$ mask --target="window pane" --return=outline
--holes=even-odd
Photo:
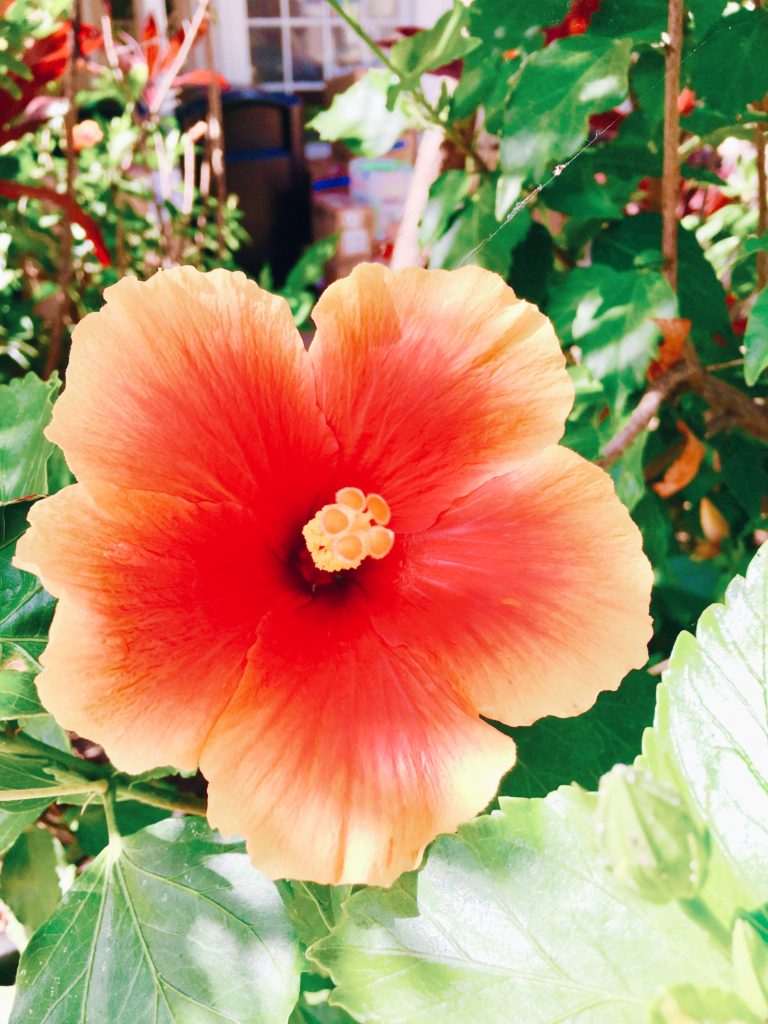
[[[284,81],[281,45],[281,30],[277,28],[252,28],[250,30],[250,48],[254,82],[258,83],[279,82]]]
[[[278,17],[280,14],[280,0],[248,0],[248,17],[253,18]]]
[[[298,26],[291,30],[291,40],[293,71],[293,80],[310,82],[322,81],[323,75],[322,26]]]
[[[332,62],[335,67],[341,69],[364,65],[373,61],[370,53],[356,34],[351,31],[346,25],[334,25],[332,29]]]
[[[365,9],[365,15],[369,18],[399,20],[399,5],[398,0],[366,0]]]
[[[318,19],[325,17],[330,9],[326,5],[325,0],[289,0],[289,13],[291,17],[296,17]]]

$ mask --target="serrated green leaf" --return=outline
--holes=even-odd
[[[457,837],[439,837],[420,873],[405,875],[389,890],[371,888],[354,894],[346,903],[346,914],[333,933],[310,949],[309,956],[329,971],[337,986],[332,999],[357,1019],[378,1024],[438,1021],[442,1024],[508,1024],[511,1018],[530,1024],[553,1024],[579,1020],[579,1024],[643,1024],[646,1002],[667,985],[684,981],[696,984],[728,984],[728,960],[676,905],[651,905],[623,888],[598,861],[594,839],[593,798],[571,787],[540,800],[502,799],[501,810],[461,828]]]
[[[48,493],[47,464],[55,446],[42,435],[50,420],[54,401],[61,387],[57,374],[45,382],[31,372],[25,376],[0,386],[0,504],[28,496]]]
[[[46,714],[38,698],[34,680],[34,673],[10,670],[0,670],[0,721],[22,718]]]
[[[684,632],[677,640],[659,693],[656,728],[661,750],[667,752],[691,801],[745,893],[745,905],[762,903],[768,890],[768,601],[768,546],[764,546],[752,560],[745,578],[737,576],[728,587],[724,605],[712,605],[700,617],[696,637]]]
[[[53,837],[41,827],[31,827],[24,831],[4,857],[0,879],[0,896],[8,905],[17,919],[24,925],[30,935],[55,911],[61,897],[61,891],[56,869],[57,863]]]
[[[29,667],[35,667],[40,654],[46,643],[55,602],[36,577],[15,568],[11,564],[17,541],[27,528],[26,516],[29,506],[28,502],[0,507],[0,665],[6,666],[9,661],[20,657]]]
[[[61,907],[33,937],[21,961],[12,1024],[45,1019],[47,1024],[135,1024],[146,1021],[158,1024],[284,1024],[299,995],[299,959],[296,939],[274,884],[255,870],[240,844],[224,840],[197,819],[168,819],[123,840],[119,853],[110,845],[70,889]]]
[[[631,390],[641,385],[660,338],[660,332],[653,319],[677,316],[675,296],[667,281],[656,271],[617,271],[606,265],[596,263],[589,267],[575,269],[551,295],[547,312],[552,319],[562,343],[578,345],[582,349],[583,362],[601,382],[609,394],[614,395],[621,384]]]
[[[500,149],[501,170],[506,174],[521,174],[528,180],[538,180],[558,162],[573,155],[586,140],[589,116],[611,109],[624,99],[628,90],[628,72],[631,56],[631,41],[592,39],[580,36],[557,40],[545,49],[533,54],[522,69],[507,112]]]
[[[744,377],[748,386],[754,386],[762,373],[768,365],[768,289],[764,289],[760,294],[749,315],[744,340],[745,349],[744,366]]]

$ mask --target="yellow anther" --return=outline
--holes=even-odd
[[[382,526],[387,526],[391,518],[391,512],[389,506],[383,497],[378,494],[373,493],[367,495],[367,507],[371,515],[376,523]]]
[[[341,488],[335,495],[335,503],[323,506],[304,527],[302,532],[309,552],[316,567],[327,572],[336,572],[358,567],[367,556],[377,559],[384,558],[392,549],[395,538],[394,531],[385,527],[391,518],[391,512],[385,499],[379,494],[366,494],[357,487]]]
[[[343,488],[336,492],[335,499],[340,504],[345,505],[357,512],[362,512],[366,507],[366,500],[364,492],[360,488],[348,487]]]
[[[352,518],[343,508],[338,505],[325,506],[321,513],[321,524],[326,533],[335,535],[341,533],[351,525]]]

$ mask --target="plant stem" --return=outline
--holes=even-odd
[[[662,252],[665,263],[665,274],[673,289],[677,290],[678,263],[677,240],[678,227],[676,213],[679,190],[679,147],[680,137],[678,104],[683,28],[683,0],[668,0],[668,38],[665,50],[665,92],[662,187],[661,209],[662,215]]]
[[[439,114],[429,103],[420,89],[408,90],[414,103],[429,122],[440,128],[455,146],[473,160],[478,170],[488,173],[489,168],[481,156],[467,139],[451,124],[442,120]],[[403,83],[402,73],[384,51],[368,34],[351,14],[346,9],[341,0],[327,0],[332,9],[343,19],[354,33],[359,37],[382,64],[396,76],[399,82]]]
[[[758,124],[755,129],[755,142],[757,161],[758,201],[758,236],[764,236],[768,231],[768,183],[766,171],[766,133],[762,124]],[[757,251],[757,289],[761,290],[768,285],[768,251]]]
[[[181,793],[171,785],[160,783],[135,783],[129,775],[115,772],[110,765],[94,763],[56,749],[23,734],[6,733],[0,733],[0,751],[22,756],[30,756],[45,760],[83,779],[82,783],[37,789],[0,791],[0,800],[46,799],[50,797],[52,803],[58,797],[87,792],[104,793],[107,787],[111,788],[115,798],[132,800],[173,811],[205,816],[206,806],[204,801],[192,794]]]
[[[721,923],[702,899],[696,898],[679,901],[681,908],[697,925],[707,931],[719,946],[727,951],[729,957],[731,950],[731,936],[728,930]]]
[[[78,795],[86,793],[92,793],[105,794],[108,788],[108,782],[104,780],[95,780],[89,781],[84,779],[81,784],[77,784],[52,787],[21,789],[6,789],[0,790],[0,801],[4,802],[45,799],[52,803],[59,797]]]
[[[57,280],[58,288],[55,317],[51,327],[50,341],[43,372],[44,379],[48,379],[58,367],[62,357],[62,349],[70,305],[69,295],[73,274],[73,248],[71,211],[75,202],[75,180],[77,172],[77,160],[74,144],[74,131],[77,121],[75,82],[75,64],[78,48],[78,34],[80,23],[80,0],[75,0],[71,23],[68,30],[68,52],[64,78],[64,94],[67,105],[65,115],[66,165],[66,191],[67,203],[61,225],[61,248]]]

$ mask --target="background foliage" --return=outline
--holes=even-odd
[[[695,0],[687,8],[682,59],[678,287],[671,286],[662,255],[659,179],[662,175],[665,2],[477,0],[382,52],[383,63],[314,120],[317,130],[364,153],[384,152],[407,125],[441,127],[447,138],[444,167],[432,183],[419,230],[431,267],[477,262],[496,271],[551,316],[566,350],[577,395],[564,443],[607,467],[644,536],[655,574],[651,662],[580,717],[513,730],[520,758],[488,813],[432,845],[424,867],[385,890],[268,881],[252,868],[241,846],[207,829],[198,781],[164,770],[139,779],[116,773],[94,745],[64,733],[40,706],[33,683],[54,607],[38,582],[9,564],[32,502],[72,481],[62,456],[42,435],[59,390],[70,325],[101,302],[102,289],[127,271],[143,277],[172,262],[233,266],[241,234],[234,202],[222,209],[201,185],[200,162],[210,158],[205,135],[191,137],[157,107],[158,91],[182,73],[151,35],[106,56],[100,33],[67,23],[64,2],[4,3],[0,61],[0,664],[0,890],[8,934],[21,954],[12,1021],[131,1022],[341,1024],[356,1021],[621,1022],[764,1022],[768,1016],[768,675],[768,548],[754,554],[766,537],[765,375],[768,364],[768,238],[755,156],[766,120],[768,13],[754,3]],[[309,252],[284,286],[297,322],[305,324],[332,240]],[[0,960],[0,982],[14,981],[15,954]],[[75,152],[76,127],[85,120],[96,125]]]

